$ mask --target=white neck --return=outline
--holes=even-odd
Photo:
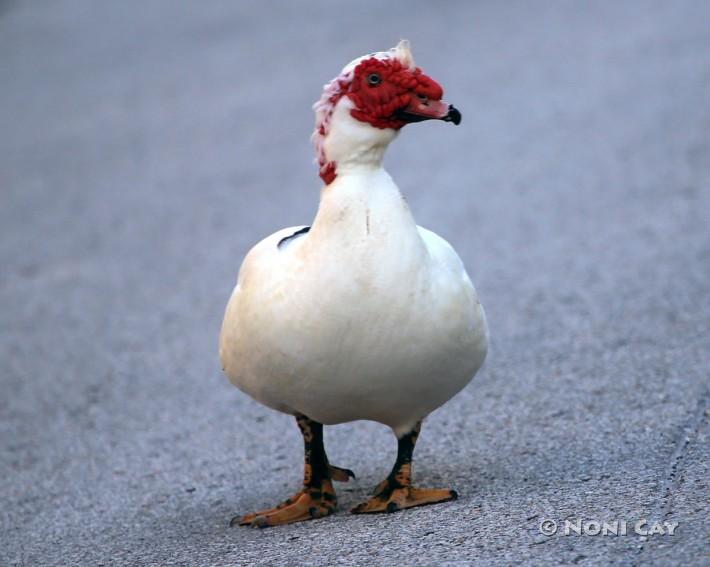
[[[323,142],[326,162],[334,162],[336,166],[336,173],[339,175],[355,168],[381,168],[385,152],[388,146],[398,134],[395,130],[376,128],[367,123],[355,119],[350,114],[353,104],[348,97],[344,97],[337,103],[330,120],[329,131]]]
[[[333,254],[345,254],[365,264],[376,262],[392,262],[390,255],[399,255],[404,258],[425,253],[425,249],[412,214],[393,180],[381,165],[358,163],[351,163],[341,170],[339,166],[336,179],[322,189],[319,207],[308,240],[313,247],[332,250]]]
[[[394,129],[380,129],[359,121],[351,116],[352,103],[345,96],[336,106],[323,146],[328,160],[336,163],[336,177],[331,183],[323,187],[318,211],[307,240],[303,247],[303,253],[318,250],[328,256],[348,257],[365,267],[377,262],[392,264],[426,252],[413,217],[397,186],[382,165],[384,154],[389,144],[398,134]]]

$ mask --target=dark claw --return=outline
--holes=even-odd
[[[451,501],[452,500],[457,500],[458,498],[458,493],[454,490],[450,490]]]
[[[386,513],[391,513],[395,512],[399,510],[399,505],[395,502],[389,502],[386,508]]]
[[[338,479],[334,478],[332,479],[338,482],[347,482],[350,478],[355,479],[356,477],[352,470],[332,465],[330,465],[331,479],[334,473],[341,473],[345,474],[347,478],[343,479]]]

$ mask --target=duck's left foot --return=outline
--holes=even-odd
[[[393,512],[403,509],[455,500],[458,496],[455,490],[441,489],[416,488],[411,485],[411,464],[413,450],[417,440],[421,424],[420,421],[407,433],[398,439],[398,450],[397,459],[391,472],[386,479],[376,486],[373,497],[350,510],[354,514]]]
[[[458,496],[456,491],[448,489],[425,489],[406,486],[405,487],[395,488],[391,490],[386,489],[380,492],[368,500],[354,507],[351,512],[356,514],[373,513],[389,513],[408,508],[456,500]]]

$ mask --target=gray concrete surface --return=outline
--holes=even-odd
[[[708,565],[708,380],[710,336],[710,7],[706,2],[482,2],[332,3],[4,1],[0,14],[0,565],[484,565],[489,564]],[[277,228],[311,221],[319,188],[309,143],[311,109],[322,84],[354,56],[393,45],[401,36],[410,38],[419,64],[441,83],[465,116],[460,128],[430,123],[408,127],[390,151],[388,165],[422,224],[446,236],[462,254],[488,311],[493,343],[487,366],[470,387],[426,422],[417,451],[414,476],[423,484],[455,487],[462,497],[454,503],[379,517],[357,517],[346,513],[387,472],[394,458],[394,440],[383,426],[360,422],[327,429],[326,441],[333,462],[356,470],[358,481],[340,487],[341,512],[329,519],[269,530],[229,529],[229,517],[277,502],[299,485],[302,441],[291,419],[260,407],[221,378],[215,347],[222,313],[242,257],[251,245]],[[680,523],[674,536],[542,536],[537,528],[544,518],[602,520],[650,518]]]

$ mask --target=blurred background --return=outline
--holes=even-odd
[[[705,2],[332,2],[2,1],[0,9],[0,565],[456,564],[551,560],[582,564],[704,564],[708,551],[708,355],[710,344],[710,6]],[[230,516],[271,505],[295,491],[301,476],[301,438],[291,418],[263,408],[234,389],[221,375],[216,348],[221,318],[242,258],[254,243],[281,227],[311,223],[321,188],[310,143],[313,104],[323,85],[356,56],[394,46],[400,38],[410,39],[417,64],[444,87],[446,98],[463,112],[461,127],[432,123],[406,127],[385,160],[420,224],[442,234],[459,251],[486,307],[493,340],[486,367],[468,388],[426,422],[417,450],[414,475],[421,484],[453,486],[461,496],[456,503],[387,516],[357,517],[346,514],[391,468],[396,444],[386,427],[360,422],[327,429],[326,442],[332,462],[354,469],[359,480],[339,488],[339,515],[321,521],[262,531],[227,528]],[[541,518],[668,519],[681,523],[675,537],[543,537],[537,529]]]

